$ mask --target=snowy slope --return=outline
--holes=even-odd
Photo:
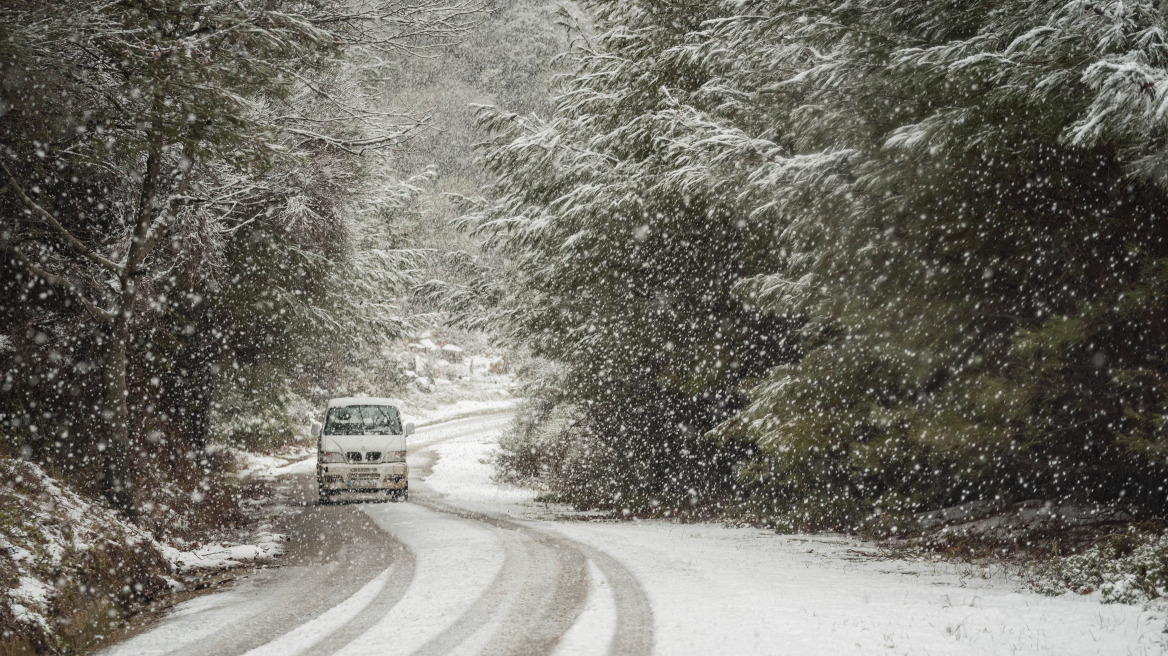
[[[883,558],[875,545],[841,537],[775,534],[765,530],[661,521],[606,522],[586,521],[568,510],[534,502],[532,492],[492,482],[491,460],[498,431],[488,431],[434,445],[438,459],[428,483],[458,506],[520,518],[611,555],[631,570],[646,590],[653,606],[655,653],[817,654],[1156,654],[1168,650],[1164,615],[1135,605],[1100,605],[1097,595],[1048,597],[1034,592],[1010,571],[947,563]],[[600,581],[582,621],[612,612]]]
[[[283,552],[285,536],[262,529],[250,536],[249,544],[223,542],[170,545],[157,542],[147,532],[61,483],[32,462],[0,459],[0,471],[7,482],[0,489],[0,505],[5,519],[0,525],[0,548],[4,555],[0,565],[7,580],[15,584],[0,590],[0,614],[10,614],[15,624],[5,630],[29,637],[34,643],[56,645],[63,626],[56,614],[102,601],[99,597],[108,593],[118,597],[117,605],[127,608],[184,586],[178,579],[191,571],[225,569],[276,557]]]

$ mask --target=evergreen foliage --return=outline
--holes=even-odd
[[[743,407],[740,383],[793,355],[786,340],[793,323],[764,313],[732,292],[741,279],[769,271],[769,235],[742,223],[734,189],[678,173],[671,142],[677,135],[676,108],[699,90],[711,74],[698,65],[681,72],[662,54],[709,17],[688,3],[662,2],[645,7],[612,2],[597,13],[596,51],[584,46],[575,53],[577,70],[559,95],[553,116],[547,122],[485,108],[479,120],[491,136],[481,162],[496,181],[496,201],[467,219],[515,263],[515,293],[505,302],[514,340],[530,345],[535,355],[563,364],[558,403],[574,407],[581,417],[566,434],[586,440],[576,473],[553,478],[556,490],[586,505],[637,509],[676,508],[730,493],[739,452],[702,439],[702,434]]]
[[[906,523],[895,515],[975,500],[1013,501],[1031,498],[1134,503],[1147,513],[1164,511],[1166,462],[1154,452],[1167,436],[1153,428],[1168,408],[1164,387],[1167,308],[1154,292],[1168,251],[1164,188],[1154,171],[1155,135],[1114,117],[1138,109],[1130,94],[1144,94],[1129,65],[1137,61],[1151,73],[1164,66],[1163,17],[1150,3],[1112,3],[1106,10],[1065,3],[996,3],[992,6],[875,1],[864,11],[838,12],[810,3],[767,5],[778,25],[800,25],[800,39],[816,56],[788,81],[800,95],[789,107],[792,135],[817,134],[818,143],[797,144],[792,155],[847,156],[844,176],[816,176],[827,200],[800,206],[790,224],[796,263],[781,279],[808,281],[816,293],[805,301],[785,292],[774,295],[771,308],[788,313],[793,304],[807,311],[807,355],[799,364],[775,370],[753,394],[755,403],[739,422],[769,453],[749,469],[762,497],[790,523],[853,527],[870,520],[885,528]],[[822,133],[826,116],[839,130]],[[782,288],[760,278],[762,288]]]
[[[927,2],[922,0],[686,2],[611,0],[592,3],[601,35],[581,46],[552,121],[537,124],[497,111],[483,118],[495,133],[483,161],[498,178],[495,207],[479,220],[522,265],[514,313],[517,332],[565,367],[565,395],[583,406],[614,450],[657,455],[678,444],[669,424],[717,430],[683,442],[690,449],[758,449],[739,474],[754,513],[784,526],[887,530],[905,526],[904,514],[976,500],[1005,502],[1034,498],[1131,504],[1145,514],[1165,512],[1168,316],[1164,289],[1168,258],[1163,111],[1168,93],[1165,17],[1154,2]],[[658,481],[717,478],[718,469],[675,459],[667,470],[644,469]],[[740,386],[769,366],[745,410],[737,412]],[[651,365],[667,341],[674,349],[666,366]],[[621,492],[637,493],[635,477],[616,477]]]
[[[401,145],[418,126],[419,120],[369,104],[383,60],[439,48],[467,30],[479,5],[469,2],[305,3],[130,1],[72,3],[64,14],[58,3],[32,2],[0,6],[0,159],[5,187],[0,192],[1,313],[4,317],[0,409],[6,447],[77,476],[84,485],[99,485],[112,505],[132,515],[146,501],[133,483],[142,477],[173,478],[173,468],[203,467],[208,475],[218,466],[204,455],[213,419],[226,427],[234,415],[279,411],[294,389],[305,393],[334,362],[401,332],[396,300],[406,291],[417,255],[395,239],[387,222],[415,211],[417,186],[396,182],[372,156]]]

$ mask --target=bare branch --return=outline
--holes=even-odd
[[[97,253],[83,243],[68,230],[58,222],[54,216],[26,195],[14,176],[5,164],[0,160],[0,165],[8,179],[8,185],[27,208],[52,226],[61,237],[75,250],[88,259],[116,275],[121,275],[122,270],[120,266]]]
[[[44,280],[50,284],[61,288],[69,292],[94,317],[106,323],[112,323],[116,315],[92,303],[72,281],[47,271],[38,266],[15,245],[11,243],[0,233],[0,245],[14,253],[21,263],[31,274]]]
[[[184,172],[178,187],[168,198],[165,209],[161,216],[161,221],[151,225],[143,246],[143,252],[149,254],[167,230],[166,219],[173,216],[173,206],[177,200],[184,198],[189,188],[192,173],[195,164],[191,162]]]

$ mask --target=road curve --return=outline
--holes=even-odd
[[[425,482],[436,459],[431,446],[484,431],[498,431],[511,419],[506,414],[464,418],[421,429],[410,445],[411,501],[404,503],[345,503],[327,506],[314,506],[315,482],[310,475],[292,475],[296,498],[285,529],[292,540],[281,567],[259,570],[227,590],[179,604],[153,628],[101,653],[111,656],[151,655],[358,656],[393,652],[430,656],[449,654],[536,655],[579,653],[643,656],[653,648],[653,620],[648,598],[635,577],[620,563],[595,548],[578,543],[542,526],[459,505],[459,499],[436,494]]]

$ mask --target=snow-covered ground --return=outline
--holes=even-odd
[[[221,541],[197,545],[185,550],[176,549],[165,545],[158,546],[177,571],[229,569],[243,565],[270,560],[283,554],[287,536],[268,530],[260,530],[250,535],[247,545]]]
[[[410,442],[411,502],[299,507],[300,542],[293,541],[283,567],[263,570],[225,591],[179,604],[159,626],[111,649],[107,654],[355,654],[392,653],[715,654],[1160,654],[1168,651],[1164,613],[1131,605],[1101,604],[1096,595],[1047,597],[1034,592],[1010,571],[941,562],[887,559],[875,545],[837,536],[781,535],[758,529],[656,521],[602,521],[538,499],[534,491],[494,482],[492,463],[499,436],[511,418],[497,413],[428,426]],[[311,459],[270,470],[312,494]]]
[[[10,560],[5,566],[16,582],[16,586],[0,590],[0,604],[5,605],[17,621],[28,624],[50,637],[59,625],[51,615],[58,597],[73,592],[74,581],[88,575],[78,568],[84,567],[90,553],[100,548],[155,551],[170,569],[159,573],[173,589],[181,589],[180,575],[196,570],[219,570],[271,559],[282,554],[286,538],[263,524],[237,542],[185,543],[166,544],[155,540],[145,531],[51,477],[40,466],[26,461],[5,460],[0,463],[7,484],[0,489],[6,507],[14,513],[0,526],[0,548]]]
[[[535,502],[533,492],[493,483],[491,465],[498,431],[460,436],[432,447],[438,458],[428,484],[457,505],[509,516],[600,550],[626,566],[645,588],[653,609],[654,653],[789,654],[1159,654],[1168,651],[1165,616],[1160,612],[1131,605],[1100,604],[1096,595],[1047,597],[1033,592],[1008,570],[947,563],[883,558],[873,545],[840,537],[809,535],[779,535],[765,530],[661,521],[598,522],[573,520],[569,511]],[[611,591],[595,584],[582,623],[612,612]],[[585,644],[578,653],[595,653]]]

